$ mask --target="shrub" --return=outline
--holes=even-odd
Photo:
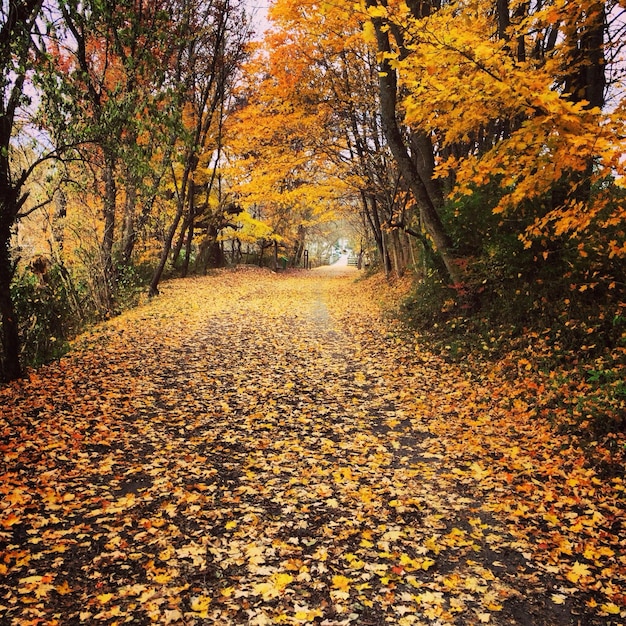
[[[66,289],[57,267],[53,266],[44,273],[35,274],[29,267],[16,277],[11,288],[11,294],[20,324],[20,331],[22,346],[22,360],[25,365],[34,367],[58,358],[66,352],[69,340],[81,324],[72,310]]]

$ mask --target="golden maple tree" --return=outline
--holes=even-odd
[[[518,5],[499,4],[486,0],[454,2],[417,16],[411,3],[394,2],[368,6],[370,18],[388,23],[391,33],[402,32],[402,40],[384,55],[399,74],[405,94],[402,102],[404,122],[435,136],[440,149],[439,175],[454,181],[453,193],[459,200],[495,182],[501,191],[493,211],[514,219],[520,212],[530,217],[526,229],[518,233],[528,247],[535,241],[567,238],[605,258],[625,256],[623,187],[624,175],[624,100],[619,84],[609,84],[624,56],[618,33],[621,9],[613,2],[551,2],[536,8]],[[374,36],[366,27],[365,36],[372,40]],[[612,99],[606,102],[607,88]]]

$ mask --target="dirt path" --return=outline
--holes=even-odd
[[[528,553],[528,544],[498,520],[484,503],[493,497],[493,485],[482,488],[480,472],[490,475],[484,464],[453,464],[427,419],[434,395],[445,394],[433,364],[426,361],[416,371],[413,346],[403,344],[372,303],[363,301],[352,269],[277,276],[262,272],[224,272],[210,278],[169,283],[162,298],[105,325],[81,341],[71,356],[0,393],[4,459],[3,547],[0,556],[0,621],[4,624],[317,624],[396,625],[427,624],[618,624],[581,609],[583,600],[570,594]]]

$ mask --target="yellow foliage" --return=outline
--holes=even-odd
[[[455,179],[454,196],[471,195],[477,187],[497,182],[503,194],[495,213],[515,212],[527,202],[548,195],[557,181],[574,174],[591,186],[611,176],[617,185],[624,187],[625,161],[624,104],[620,104],[611,111],[590,108],[587,101],[572,99],[558,86],[563,64],[568,62],[567,38],[558,41],[550,55],[537,59],[521,60],[511,53],[507,40],[492,35],[498,29],[492,1],[472,0],[468,2],[454,2],[422,19],[409,18],[403,13],[401,25],[410,53],[396,63],[404,92],[404,120],[413,127],[434,135],[442,146],[477,145],[464,157],[439,163],[438,175]],[[626,216],[625,204],[613,200],[602,191],[583,202],[576,198],[576,185],[572,185],[566,203],[541,218],[523,237],[527,243],[540,236],[582,237],[594,229],[624,224]],[[589,14],[587,4],[557,0],[546,7],[513,21],[509,29],[510,39],[523,38],[529,51],[547,27],[566,30]],[[477,134],[481,129],[501,125],[504,120],[523,120],[489,144],[478,147]],[[606,249],[606,255],[623,257],[626,253],[620,242]],[[382,17],[382,12],[375,10],[369,14]]]

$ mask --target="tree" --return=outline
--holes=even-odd
[[[178,119],[176,90],[171,69],[182,34],[181,24],[174,21],[171,1],[145,3],[141,0],[123,0],[119,2],[64,3],[61,7],[62,20],[57,20],[49,27],[57,34],[58,44],[47,59],[50,68],[61,67],[63,72],[48,71],[41,85],[46,104],[45,124],[58,142],[69,136],[74,139],[77,154],[83,162],[83,172],[93,172],[93,184],[89,186],[102,198],[102,231],[100,247],[101,268],[102,278],[100,288],[103,313],[109,314],[114,310],[116,290],[116,242],[121,239],[117,256],[125,265],[130,262],[137,231],[136,205],[139,200],[144,202],[138,225],[146,222],[177,135],[176,124]],[[122,229],[118,228],[121,190],[125,199]],[[161,157],[160,163],[155,161],[155,153]],[[156,144],[161,147],[160,153],[154,150]]]
[[[377,205],[369,201],[381,182],[389,177],[384,164],[388,162],[380,131],[376,93],[371,87],[377,75],[372,53],[362,41],[360,19],[347,4],[321,5],[315,1],[305,3],[283,0],[274,4],[269,16],[272,26],[246,70],[247,85],[240,92],[241,105],[235,124],[231,124],[228,145],[234,168],[231,175],[235,181],[235,189],[252,214],[267,221],[279,242],[297,264],[308,232],[318,224],[340,216],[362,202],[366,213]],[[372,223],[379,225],[377,243],[381,241],[380,221],[377,214]],[[273,245],[273,240],[263,237],[260,245]]]
[[[22,123],[17,114],[29,106],[29,77],[31,73],[37,32],[37,21],[43,10],[41,0],[13,0],[2,4],[0,31],[0,322],[1,326],[0,381],[7,381],[19,377],[22,372],[19,358],[20,352],[20,341],[17,317],[11,296],[11,282],[15,267],[10,250],[12,230],[20,215],[35,207],[26,208],[27,199],[26,184],[36,167],[49,156],[42,152],[31,164],[20,171],[15,171],[12,158],[14,151],[13,140]]]
[[[248,226],[261,219],[270,229],[255,229],[263,235],[257,240],[261,248],[261,258],[265,248],[273,248],[273,265],[277,264],[279,246],[293,249],[294,253],[290,255],[294,264],[303,247],[307,228],[320,221],[332,219],[334,203],[339,194],[337,190],[338,179],[328,174],[329,162],[324,152],[311,145],[312,140],[319,146],[319,135],[313,136],[310,130],[323,128],[324,111],[316,109],[313,99],[305,103],[306,98],[294,99],[294,88],[297,84],[305,91],[306,81],[304,59],[296,54],[291,40],[283,39],[285,32],[272,35],[272,43],[266,48],[260,50],[246,68],[245,85],[237,92],[241,104],[227,127],[227,138],[229,165],[227,176],[233,192],[242,206],[250,212],[251,218],[243,218]]]
[[[559,246],[556,241],[593,248],[606,259],[626,254],[623,231],[624,209],[616,190],[624,173],[623,116],[624,104],[620,93],[611,110],[603,110],[610,75],[614,75],[623,48],[617,44],[619,23],[616,13],[622,12],[613,2],[554,2],[512,11],[506,2],[498,2],[496,12],[492,0],[473,3],[471,10],[462,3],[452,3],[429,15],[419,16],[398,10],[392,18],[401,29],[410,54],[388,54],[389,62],[403,75],[405,121],[412,127],[423,129],[435,136],[443,161],[438,174],[450,178],[459,199],[494,185],[500,190],[493,209],[496,214],[519,216],[526,226],[518,233],[528,248],[537,242],[548,255]]]
[[[183,7],[186,38],[178,60],[178,69],[182,91],[185,133],[178,147],[178,163],[172,170],[176,201],[176,211],[167,232],[158,264],[153,274],[149,290],[150,295],[155,295],[170,254],[175,235],[182,221],[182,231],[192,236],[196,217],[195,188],[198,167],[204,152],[212,153],[221,143],[221,122],[224,104],[227,100],[237,71],[245,55],[245,46],[251,34],[246,18],[245,8],[236,1],[218,0],[208,3],[199,3],[192,0]]]
[[[379,58],[379,92],[382,123],[386,139],[401,174],[412,193],[418,205],[422,224],[437,253],[441,259],[453,284],[461,284],[463,280],[462,273],[452,254],[450,238],[442,222],[439,211],[443,197],[437,180],[433,179],[434,167],[433,150],[429,133],[425,129],[417,127],[414,132],[403,133],[399,121],[401,113],[398,101],[399,87],[397,69],[393,59],[406,58],[409,53],[402,31],[394,21],[388,19],[387,2],[374,0],[366,0],[365,6],[370,17]],[[419,19],[430,14],[436,7],[435,3],[422,2],[410,4],[408,13],[414,19]],[[414,156],[411,153],[411,148],[416,148]]]

